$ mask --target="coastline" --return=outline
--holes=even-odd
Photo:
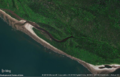
[[[101,72],[104,70],[105,71],[109,71],[105,73],[107,74],[113,72],[118,68],[114,68],[108,69],[110,68],[101,69],[97,68],[102,66],[104,65],[97,65],[95,66],[86,62],[72,56],[67,54],[64,52],[56,48],[41,38],[35,34],[35,33],[32,28],[34,27],[28,23],[24,24],[26,25],[21,26],[17,25],[13,26],[16,22],[19,22],[24,23],[26,21],[24,20],[19,21],[15,19],[6,13],[4,11],[0,10],[0,13],[4,14],[3,18],[1,18],[5,21],[7,21],[5,16],[7,16],[7,17],[9,20],[9,25],[16,29],[21,31],[25,33],[26,34],[39,43],[45,47],[59,54],[65,55],[66,56],[72,59],[77,61],[77,62],[81,64],[88,69],[91,73],[96,74],[100,74],[105,72]],[[119,65],[114,64],[117,66]]]

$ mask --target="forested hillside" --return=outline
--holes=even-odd
[[[57,39],[63,39],[72,35],[75,37],[71,38],[65,42],[60,43],[53,40],[51,40],[44,35],[46,34],[41,34],[38,30],[34,29],[35,32],[42,38],[50,43],[54,46],[63,51],[71,55],[81,59],[89,63],[96,64],[105,64],[116,63],[120,64],[120,0],[0,0],[0,8],[9,9],[13,11],[18,15],[23,18],[37,23],[38,24],[43,28],[49,32]]]

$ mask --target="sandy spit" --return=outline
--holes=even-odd
[[[120,68],[120,65],[116,64],[109,65],[112,66],[116,66],[113,68],[106,68],[100,69],[98,68],[102,66],[103,67],[105,66],[103,65],[93,65],[79,59],[67,54],[64,52],[58,49],[47,42],[38,36],[36,34],[33,30],[33,26],[31,24],[27,23],[24,25],[23,26],[17,25],[14,26],[15,23],[19,22],[23,23],[26,21],[24,20],[19,21],[12,17],[6,13],[4,11],[0,10],[0,16],[6,23],[6,16],[8,20],[9,18],[9,23],[7,22],[10,26],[25,33],[26,34],[39,43],[45,47],[55,52],[66,56],[72,59],[77,61],[77,62],[81,64],[85,67],[93,74],[107,74],[115,71],[116,70],[118,69],[116,68]],[[3,18],[2,16],[3,14]]]

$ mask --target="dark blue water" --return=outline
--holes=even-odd
[[[11,70],[11,73],[14,74],[23,74],[25,76],[41,76],[43,74],[85,74],[90,73],[87,69],[75,61],[70,59],[66,57],[55,53],[47,49],[42,46],[25,34],[19,31],[17,31],[13,29],[6,23],[1,19],[0,20],[0,74],[4,74],[1,71],[1,69],[6,69]]]

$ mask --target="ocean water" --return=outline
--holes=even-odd
[[[41,76],[42,74],[46,75],[44,74],[90,74],[90,73],[87,69],[77,62],[71,59],[59,54],[55,53],[52,51],[43,47],[43,46],[38,43],[25,34],[21,32],[14,29],[6,23],[1,19],[0,20],[0,74],[21,74],[25,76]],[[7,71],[2,72],[2,70],[8,70],[12,72],[7,72]]]

